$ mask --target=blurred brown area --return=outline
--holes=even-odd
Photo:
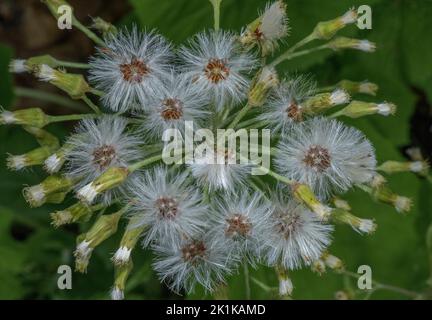
[[[61,30],[57,27],[57,23],[44,4],[39,0],[0,0],[0,42],[5,43],[14,49],[14,58],[27,58],[44,54],[49,54],[59,59],[77,62],[86,62],[88,58],[94,51],[94,43],[78,30]],[[90,26],[94,17],[99,17],[114,24],[130,11],[128,0],[68,0],[69,4],[73,7],[75,16],[86,26]],[[37,81],[31,74],[14,75],[16,85],[56,93],[61,93],[48,84]],[[41,102],[26,98],[16,100],[16,107],[23,106],[41,106]],[[54,113],[63,113],[61,109],[43,102],[43,107]]]

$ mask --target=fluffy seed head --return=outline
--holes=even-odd
[[[279,145],[275,161],[276,166],[281,173],[293,180],[309,185],[318,197],[322,198],[327,196],[335,190],[345,191],[354,183],[365,183],[371,180],[375,173],[376,160],[373,147],[360,131],[350,128],[335,120],[329,120],[322,118],[315,118],[300,125],[296,126],[290,138],[282,139]]]

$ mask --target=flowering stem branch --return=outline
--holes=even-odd
[[[94,41],[94,42],[100,46],[105,46],[105,44],[103,40],[101,39],[94,33],[89,29],[82,24],[76,19],[73,19],[73,26],[74,26],[81,31],[89,38]]]
[[[131,165],[128,168],[129,172],[131,173],[143,167],[158,161],[162,159],[162,154],[158,154],[158,155],[151,157],[148,158]]]
[[[98,106],[93,103],[88,97],[84,95],[82,98],[82,99],[94,112],[98,114],[102,114],[102,113]]]
[[[47,102],[54,103],[58,105],[72,109],[81,111],[85,111],[86,109],[85,105],[75,101],[69,99],[62,96],[37,90],[20,87],[15,87],[14,92],[16,96],[26,98],[31,98]]]
[[[328,48],[327,44],[325,44],[320,46],[309,49],[301,50],[303,51],[291,52],[287,52],[282,55],[271,63],[269,67],[274,67],[286,60],[288,60],[301,56],[309,54],[313,52]]]
[[[378,290],[380,289],[394,292],[399,293],[403,295],[408,296],[414,299],[420,297],[418,296],[422,296],[419,293],[402,288],[391,285],[384,284],[373,280],[372,283],[374,284],[375,288],[372,289],[374,290]],[[340,273],[356,279],[359,279],[361,275],[358,274],[350,271],[342,270],[344,271],[340,271]]]
[[[227,129],[234,129],[237,125],[248,112],[252,109],[252,105],[250,105],[249,103],[239,111],[232,122],[229,125]]]
[[[249,270],[247,262],[245,262],[244,264],[244,268],[245,286],[246,300],[250,300],[251,298],[250,278]]]
[[[98,90],[94,88],[91,88],[90,92],[95,95],[100,96],[98,97],[102,97],[106,94],[102,91]]]
[[[59,66],[71,68],[80,69],[89,69],[90,67],[90,65],[85,63],[81,63],[73,62],[58,60],[56,58],[56,62],[58,65]]]
[[[212,3],[214,11],[214,27],[215,31],[218,31],[220,28],[220,5],[222,1],[223,0],[208,0]]]
[[[49,122],[50,123],[55,123],[67,121],[73,121],[86,119],[90,119],[95,118],[101,116],[101,114],[72,114],[72,115],[52,116],[48,116]]]

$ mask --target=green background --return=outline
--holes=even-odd
[[[417,104],[421,103],[430,117],[432,96],[432,2],[425,0],[336,0],[287,0],[291,29],[286,45],[291,45],[309,33],[318,21],[328,20],[342,14],[350,7],[365,4],[371,5],[373,13],[373,30],[359,30],[352,25],[340,34],[368,39],[377,42],[378,50],[374,54],[352,51],[336,53],[329,51],[320,52],[281,65],[280,72],[311,72],[322,85],[333,84],[342,79],[361,81],[367,79],[378,84],[380,89],[375,101],[391,101],[398,105],[398,113],[393,117],[373,116],[348,122],[363,130],[375,145],[379,162],[389,159],[404,160],[400,147],[414,142],[410,132],[416,124],[410,123]],[[22,186],[38,183],[44,176],[41,170],[33,169],[18,173],[10,172],[5,168],[6,153],[19,154],[34,148],[36,143],[19,128],[1,126],[0,131],[0,299],[75,299],[106,298],[112,284],[113,270],[110,258],[117,245],[119,236],[114,237],[99,247],[93,255],[88,273],[84,275],[73,273],[73,290],[60,291],[57,287],[57,267],[62,264],[73,265],[72,253],[78,228],[73,227],[56,230],[50,227],[49,214],[56,206],[29,209],[21,194]],[[358,216],[376,219],[378,230],[372,236],[361,236],[346,226],[337,226],[331,251],[345,262],[347,269],[354,271],[361,265],[371,265],[374,280],[420,292],[427,290],[426,281],[430,275],[426,242],[426,231],[432,220],[431,203],[431,184],[411,174],[400,174],[389,177],[390,186],[398,193],[411,197],[415,205],[409,215],[398,214],[393,208],[373,202],[361,191],[351,192],[346,196]],[[149,28],[155,28],[175,43],[180,43],[196,32],[212,26],[212,8],[206,0],[130,0],[131,10],[121,22],[127,24],[136,23]],[[332,272],[319,276],[306,269],[292,273],[294,287],[293,299],[333,299],[336,291],[355,284]],[[183,298],[172,294],[160,284],[151,268],[151,254],[139,249],[134,253],[135,268],[127,286],[127,297],[132,299]],[[220,27],[237,31],[256,17],[257,10],[263,8],[266,2],[261,0],[223,0]],[[14,47],[7,43],[0,43],[0,104],[6,109],[17,107],[13,92],[14,79],[7,72],[9,60],[14,56]],[[241,272],[229,279],[228,298],[245,298],[244,276]],[[262,267],[255,271],[251,269],[251,276],[271,287],[278,285],[273,270]],[[403,295],[385,291],[379,291],[371,295],[372,299],[405,299]],[[273,298],[273,294],[251,283],[252,298]],[[49,130],[63,137],[69,128],[50,125]],[[198,290],[191,298],[202,298],[203,294]],[[427,140],[432,138],[429,130],[423,138]]]

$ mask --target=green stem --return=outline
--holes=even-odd
[[[86,106],[80,103],[56,94],[49,93],[38,90],[25,88],[21,87],[15,87],[14,92],[16,96],[26,98],[31,98],[51,103],[54,103],[61,106],[80,111],[85,111],[87,110]]]
[[[60,66],[72,68],[79,69],[89,69],[90,67],[90,65],[85,63],[81,63],[73,62],[58,60],[56,58],[56,61],[59,67]]]
[[[325,44],[320,46],[309,49],[301,50],[303,51],[291,52],[287,52],[282,55],[271,63],[269,67],[276,67],[276,66],[284,61],[289,60],[294,58],[312,53],[319,50],[326,49],[328,48],[327,44]]]
[[[248,104],[240,110],[237,114],[234,119],[229,125],[227,129],[234,129],[237,125],[248,112],[252,109],[252,105]]]
[[[418,293],[413,291],[391,285],[384,284],[373,280],[372,283],[375,287],[373,290],[378,290],[380,289],[395,292],[403,295],[408,296],[414,299],[422,295]],[[356,279],[359,279],[361,275],[355,273],[350,271],[342,270],[344,271],[340,271],[340,273]]]
[[[73,121],[86,119],[90,119],[95,118],[100,116],[100,114],[72,114],[72,115],[52,116],[48,116],[49,118],[49,123],[55,123],[67,121]]]
[[[74,26],[81,31],[89,38],[94,41],[94,42],[100,46],[105,46],[105,45],[104,41],[100,38],[93,32],[82,24],[77,19],[73,19],[73,26]]]
[[[98,114],[102,114],[102,113],[98,106],[93,103],[87,96],[83,96],[82,99],[94,112]]]
[[[91,88],[90,92],[95,95],[100,96],[98,97],[103,97],[105,94],[105,92],[98,90],[94,88]]]
[[[213,6],[214,16],[214,27],[215,31],[218,31],[220,28],[220,5],[222,1],[223,0],[210,0]]]
[[[268,170],[268,174],[277,180],[286,184],[290,186],[294,184],[296,181],[288,179],[289,178],[284,177],[269,169],[266,170]]]
[[[247,262],[245,262],[244,264],[244,268],[245,286],[246,300],[250,300],[251,298],[250,278],[249,270]]]
[[[158,154],[158,155],[151,157],[148,158],[131,165],[128,168],[131,173],[143,167],[158,161],[162,159],[162,154]]]

